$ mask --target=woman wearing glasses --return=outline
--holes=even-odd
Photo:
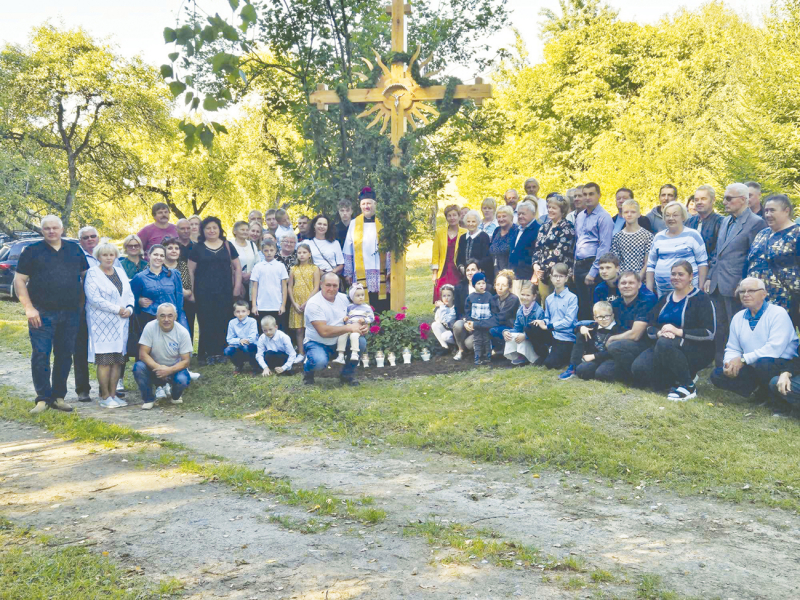
[[[142,249],[142,243],[137,234],[131,234],[126,237],[123,242],[123,252],[124,256],[119,261],[121,266],[125,272],[129,281],[137,274],[145,270],[148,266],[148,262],[144,259]]]

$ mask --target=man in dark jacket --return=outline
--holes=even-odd
[[[540,226],[536,219],[537,211],[536,206],[527,200],[517,204],[518,231],[510,243],[509,266],[514,272],[516,280],[511,292],[518,295],[522,280],[530,280],[533,274],[532,255]]]

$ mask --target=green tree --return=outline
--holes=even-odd
[[[27,46],[6,45],[0,53],[0,138],[4,155],[21,159],[27,168],[16,170],[4,161],[3,176],[17,192],[7,199],[16,201],[12,213],[3,213],[7,230],[48,213],[59,214],[67,227],[76,211],[82,223],[98,216],[98,207],[88,202],[97,200],[92,193],[82,193],[93,166],[118,159],[121,149],[118,140],[122,134],[135,135],[156,129],[168,119],[169,96],[158,72],[137,59],[124,60],[80,29],[63,31],[49,25],[34,28]],[[27,185],[41,169],[48,174],[45,185]]]

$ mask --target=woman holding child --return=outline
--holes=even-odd
[[[696,397],[696,389],[693,381],[698,371],[706,367],[715,359],[715,322],[714,311],[710,297],[693,284],[694,275],[692,265],[683,259],[672,265],[670,279],[671,291],[663,295],[650,313],[650,325],[647,330],[648,337],[655,342],[654,346],[646,350],[635,359],[631,368],[633,376],[639,386],[656,390],[670,389],[667,398],[674,401],[684,401]]]

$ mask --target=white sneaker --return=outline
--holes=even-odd
[[[119,407],[114,397],[110,397],[103,400],[99,401],[99,405],[104,408],[115,408]]]
[[[154,407],[154,403],[152,402],[148,403],[143,403],[141,407],[144,410],[150,410]]]
[[[345,359],[344,354],[339,354],[336,358],[331,361],[333,363],[341,364],[345,364]]]
[[[113,399],[116,402],[119,407],[123,407],[128,405],[128,403],[123,399],[118,396],[114,396]]]
[[[163,386],[165,397],[166,398],[170,398],[171,396],[171,387],[168,383]]]
[[[294,362],[294,364],[299,364],[304,362],[305,360],[305,356],[301,354],[298,354]]]
[[[182,404],[183,402],[182,398],[177,398],[179,399],[171,399],[171,404],[176,404],[174,405]]]
[[[166,398],[165,386],[157,386],[155,392],[155,397],[157,400]]]
[[[352,352],[350,358],[351,361],[358,361],[359,359],[359,354],[356,352]]]
[[[122,379],[119,379],[117,383],[116,390],[115,390],[117,393],[121,392],[125,392],[125,389],[124,384]]]
[[[458,361],[460,361],[461,360],[463,356],[461,351],[459,351],[453,356],[453,360]]]
[[[190,371],[189,373],[190,375],[191,381],[195,381],[199,379],[201,377],[201,373],[193,372]]]

